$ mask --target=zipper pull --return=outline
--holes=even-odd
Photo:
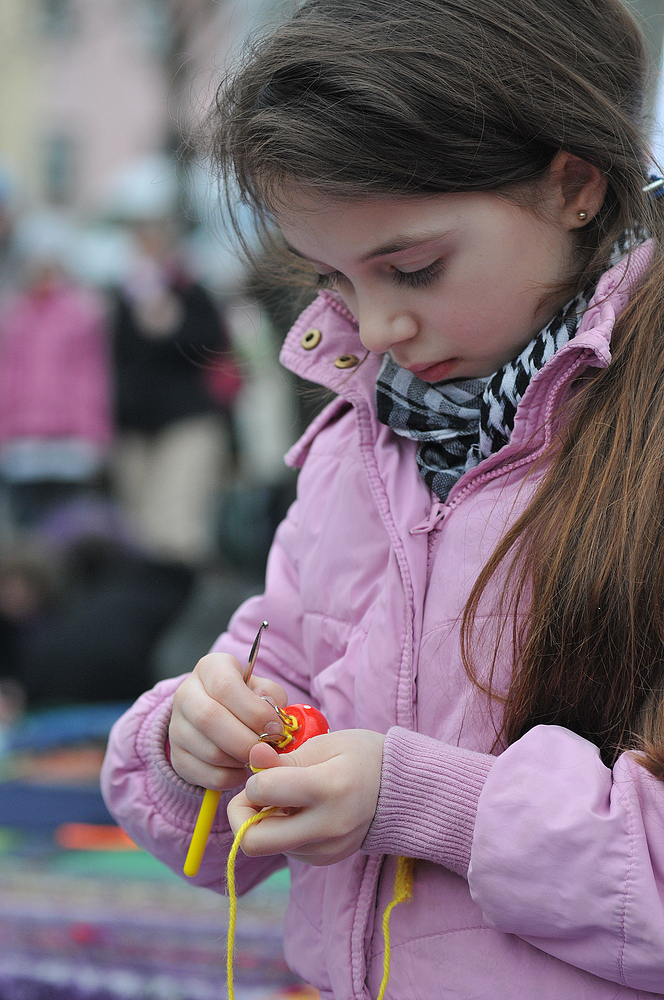
[[[444,504],[439,499],[432,506],[428,517],[411,529],[409,533],[412,535],[430,533],[440,522],[444,518],[446,509]]]

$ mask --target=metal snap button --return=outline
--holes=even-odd
[[[359,363],[358,357],[353,354],[346,354],[348,355],[343,355],[337,358],[334,362],[335,367],[339,369],[346,369],[354,367]]]
[[[314,328],[312,328],[305,333],[301,340],[301,346],[306,350],[311,350],[318,346],[322,338],[321,330]]]

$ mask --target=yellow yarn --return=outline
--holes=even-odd
[[[229,918],[227,942],[227,978],[228,1000],[234,1000],[233,969],[233,959],[237,905],[237,898],[235,884],[235,861],[243,836],[248,828],[277,811],[275,806],[255,814],[245,821],[237,831],[227,861],[227,881],[229,900]],[[390,936],[389,921],[392,910],[399,903],[410,900],[412,896],[414,858],[398,857],[393,896],[385,910],[382,923],[385,948],[384,955],[383,976],[377,1000],[384,1000],[385,992],[388,983],[390,971]]]
[[[277,711],[284,727],[284,735],[272,742],[271,739],[271,744],[279,749],[283,749],[293,741],[295,732],[299,729],[299,723],[294,715],[285,713],[282,709]]]
[[[237,904],[237,898],[235,884],[235,860],[243,837],[247,829],[276,811],[276,806],[256,813],[244,822],[238,830],[227,859],[227,881],[229,900],[229,918],[227,942],[227,974],[228,1000],[234,1000],[233,973],[233,958]]]
[[[389,978],[391,951],[389,922],[391,913],[394,907],[401,902],[408,901],[412,898],[414,859],[401,856],[398,859],[393,895],[392,899],[386,908],[383,917],[382,925],[384,941],[384,955],[383,976],[377,1000],[384,1000],[385,993]]]

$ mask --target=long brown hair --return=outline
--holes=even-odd
[[[609,763],[621,748],[640,746],[646,766],[664,779],[664,204],[643,195],[648,160],[647,123],[644,112],[651,75],[643,33],[619,0],[382,0],[305,0],[287,21],[250,47],[243,64],[221,87],[210,119],[212,156],[270,233],[270,217],[289,182],[335,197],[404,196],[492,189],[536,204],[538,188],[556,154],[563,149],[599,168],[608,183],[601,211],[576,234],[576,269],[567,289],[570,295],[596,282],[617,240],[628,230],[646,230],[656,241],[654,264],[617,324],[612,365],[586,381],[574,398],[534,499],[501,541],[472,591],[463,619],[462,643],[466,668],[477,684],[492,692],[494,676],[477,678],[472,653],[479,601],[494,573],[508,569],[501,605],[504,627],[513,631],[514,667],[496,743],[512,742],[538,722],[563,724],[596,742]]]

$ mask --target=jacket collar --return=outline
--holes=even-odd
[[[305,379],[326,387],[353,404],[373,398],[375,382],[381,365],[382,356],[370,352],[363,346],[359,337],[358,325],[351,313],[336,295],[323,290],[300,316],[288,334],[281,350],[280,361],[287,368]]]

